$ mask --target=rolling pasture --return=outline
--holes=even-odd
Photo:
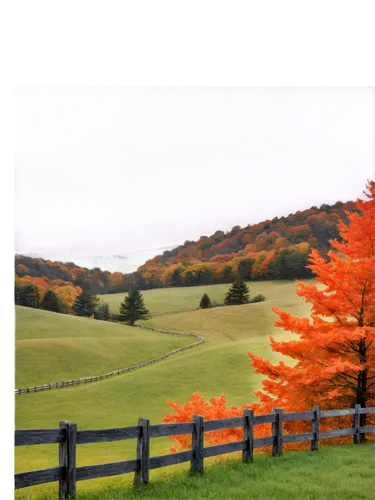
[[[184,287],[154,289],[143,291],[144,300],[147,307],[151,313],[159,313],[168,311],[181,310],[188,308],[198,307],[203,294],[207,293],[211,299],[211,303],[223,304],[225,295],[231,284],[220,284],[218,285],[211,285]],[[295,282],[279,280],[281,281],[264,281],[247,283],[250,290],[250,298],[260,293],[266,296],[268,303],[276,305],[273,299],[278,300],[285,289],[290,296],[293,306],[296,302],[294,292],[296,287]],[[107,302],[112,312],[117,313],[120,305],[123,301],[126,294],[122,293],[113,294],[99,295],[101,302]],[[308,282],[314,280],[303,280],[301,281]]]
[[[94,320],[24,307],[16,306],[16,387],[23,387],[81,377],[98,375],[150,359],[173,349],[192,343],[188,337],[169,336],[118,324]]]
[[[95,383],[66,389],[16,396],[16,428],[57,428],[61,420],[76,421],[80,430],[136,425],[139,417],[151,418],[151,423],[160,423],[169,410],[166,401],[171,398],[183,403],[197,390],[206,397],[217,396],[224,392],[228,397],[228,404],[250,403],[255,400],[253,391],[259,389],[261,377],[253,374],[246,354],[248,350],[275,360],[280,357],[269,349],[269,334],[281,339],[291,338],[291,334],[273,326],[276,317],[270,308],[274,305],[300,316],[309,315],[309,305],[295,295],[295,282],[256,282],[250,284],[251,296],[261,293],[267,298],[265,302],[195,311],[155,317],[144,323],[157,328],[201,334],[207,342],[197,347],[175,355],[163,361],[129,373]],[[157,334],[130,327],[87,319],[87,335],[78,336],[83,323],[75,330],[73,323],[82,319],[50,313],[51,349],[54,349],[54,333],[59,329],[59,322],[69,320],[72,331],[70,339],[91,342],[100,338],[99,327],[104,338],[113,327],[121,329],[129,340],[127,356],[136,362],[144,355],[147,343],[147,356],[167,350],[167,344],[161,346],[160,342],[180,341],[189,343],[190,339]],[[229,285],[212,285],[199,287],[151,290],[144,293],[145,302],[151,311],[158,312],[196,306],[205,291],[212,300],[222,301]],[[135,441],[83,445],[78,447],[77,465],[87,465],[135,458]],[[56,444],[16,448],[16,472],[57,466],[58,461]],[[103,498],[94,495],[98,488],[119,488],[133,479],[129,475],[80,482],[79,490],[85,498]],[[57,489],[54,483],[16,491],[16,498],[43,498],[39,495],[54,495]],[[173,444],[168,438],[152,439],[151,456],[165,454]],[[19,321],[16,326],[19,338],[34,339],[30,321]],[[168,477],[173,469],[188,469],[183,465],[154,471],[151,478]],[[84,357],[77,346],[77,376],[83,376],[82,370],[90,355]],[[124,298],[117,295],[101,297],[111,305]],[[18,362],[19,377],[27,377],[22,372],[27,369]],[[97,351],[98,363],[102,361],[101,353]],[[42,372],[44,363],[40,363],[38,370]],[[67,323],[60,330],[67,331]],[[90,331],[99,334],[89,336]],[[44,339],[48,338],[46,327]],[[49,369],[52,374],[52,363]]]

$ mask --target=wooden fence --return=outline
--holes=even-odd
[[[137,327],[165,334],[195,337],[197,341],[191,344],[177,348],[162,355],[147,361],[101,375],[88,377],[85,377],[58,382],[53,382],[45,384],[15,389],[15,394],[19,395],[27,393],[34,393],[47,390],[60,389],[90,383],[108,378],[112,376],[117,375],[135,370],[144,367],[162,360],[174,354],[196,347],[204,342],[204,338],[199,335],[191,333],[175,332],[153,328],[142,325],[136,325]]]
[[[195,311],[200,309],[200,307],[196,307],[192,308],[187,308],[176,310],[172,310],[154,313],[149,314],[149,318],[153,318],[158,316],[174,314],[191,311]]]
[[[202,473],[204,468],[204,458],[240,451],[244,462],[252,462],[254,449],[272,445],[272,455],[280,455],[283,451],[283,443],[310,441],[312,451],[318,450],[320,440],[342,436],[353,436],[353,442],[359,444],[361,435],[375,431],[375,426],[361,426],[361,415],[375,412],[375,408],[362,408],[357,404],[354,409],[334,410],[320,410],[316,406],[310,412],[283,413],[283,409],[274,409],[272,414],[258,415],[246,408],[242,417],[205,421],[203,416],[194,415],[192,421],[184,423],[150,425],[149,419],[140,418],[137,426],[120,428],[95,430],[78,430],[75,422],[60,422],[60,429],[15,430],[15,446],[59,443],[59,467],[15,474],[15,489],[57,481],[59,482],[59,499],[67,499],[76,494],[76,481],[130,473],[135,473],[134,484],[144,484],[149,482],[149,470],[190,461],[190,472]],[[76,445],[81,444],[116,441],[136,438],[136,459],[112,463],[76,467]],[[162,456],[150,457],[150,439],[156,437],[192,434],[192,450]],[[234,427],[244,427],[244,440],[204,448],[204,433]],[[352,428],[339,429],[322,432],[319,429],[320,418],[354,415]],[[311,432],[302,434],[283,434],[283,421],[312,420]],[[254,439],[254,426],[265,423],[272,423],[272,436]]]

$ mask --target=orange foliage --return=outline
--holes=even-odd
[[[374,270],[375,182],[369,182],[367,200],[360,200],[355,204],[362,214],[346,212],[350,222],[348,226],[341,222],[339,226],[342,242],[331,240],[331,245],[336,251],[330,250],[327,262],[314,249],[310,256],[310,267],[316,275],[316,281],[323,285],[322,289],[296,281],[298,285],[297,295],[312,305],[310,318],[296,317],[275,307],[273,310],[279,317],[275,325],[298,336],[297,340],[282,342],[270,338],[271,349],[293,360],[292,364],[287,365],[282,361],[276,364],[248,352],[254,372],[265,376],[261,390],[254,393],[259,399],[258,403],[227,408],[225,395],[205,401],[199,393],[195,393],[183,407],[172,401],[166,402],[176,413],[166,415],[164,422],[190,422],[193,414],[199,414],[210,420],[243,415],[243,408],[252,408],[256,414],[271,413],[273,408],[282,407],[286,412],[307,411],[317,404],[322,409],[352,408],[356,403],[365,406],[374,406],[374,383],[375,377],[374,336]],[[243,439],[242,428],[207,433],[205,438],[208,445]],[[323,419],[320,430],[351,427],[352,417]],[[311,431],[311,421],[284,422],[284,433],[302,433]],[[255,437],[270,435],[270,429],[269,424],[255,426]],[[173,436],[182,449],[190,447],[190,438],[185,436]],[[373,425],[375,415],[361,415],[361,425]],[[288,447],[305,447],[309,444],[289,444]],[[352,437],[343,437],[334,442],[347,442]]]
[[[271,250],[273,251],[268,252],[265,258],[261,264],[259,266],[259,270],[263,270],[262,271],[266,270],[272,261],[276,258],[277,254],[276,250]]]
[[[279,237],[275,242],[274,246],[275,246],[276,249],[280,249],[284,247],[284,248],[290,245],[290,244],[287,238],[283,237]]]
[[[73,304],[76,297],[81,294],[82,290],[79,286],[75,286],[71,283],[60,279],[50,281],[45,277],[38,277],[24,276],[19,278],[16,273],[15,281],[20,285],[31,283],[37,287],[39,292],[42,300],[45,293],[50,289],[54,291],[61,299],[66,306],[71,307]]]
[[[52,289],[61,299],[67,306],[72,307],[76,297],[80,295],[82,293],[82,289],[79,286],[75,287],[70,283],[66,283],[62,286],[53,286]]]
[[[289,313],[273,308],[280,319],[274,324],[299,336],[298,340],[279,342],[271,337],[271,349],[297,361],[294,367],[287,366],[282,362],[274,365],[253,354],[249,353],[255,372],[268,376],[263,383],[263,391],[257,393],[262,404],[297,409],[311,408],[324,394],[325,400],[320,406],[338,408],[357,404],[374,406],[374,351],[371,347],[374,341],[374,237],[374,214],[375,182],[369,185],[368,201],[358,201],[357,205],[363,214],[348,214],[350,225],[340,224],[340,232],[344,242],[331,241],[331,245],[337,252],[331,250],[328,254],[329,260],[325,261],[315,249],[310,256],[310,267],[316,275],[316,281],[324,286],[323,290],[297,281],[298,286],[297,295],[304,298],[306,302],[312,304],[311,318],[294,317]]]

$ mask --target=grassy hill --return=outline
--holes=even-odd
[[[203,294],[207,293],[213,303],[223,304],[225,295],[231,284],[214,285],[183,287],[154,289],[142,291],[145,303],[151,313],[156,313],[198,307]],[[292,300],[291,305],[298,304],[298,298],[294,296],[295,285],[294,281],[277,280],[273,281],[256,281],[247,283],[250,290],[250,298],[262,292],[269,303],[276,304],[285,290]],[[113,313],[118,312],[120,303],[124,301],[125,293],[119,293],[117,294],[111,294],[99,295],[100,300],[109,304],[110,308]],[[303,280],[301,281],[308,282],[314,280]]]
[[[192,342],[190,338],[165,335],[117,324],[80,317],[59,314],[47,311],[17,306],[16,311],[16,387],[23,387],[102,374],[153,358],[181,346],[186,345]]]
[[[57,427],[60,420],[70,420],[78,423],[78,429],[109,428],[136,424],[139,417],[149,417],[152,423],[160,423],[169,410],[165,402],[172,398],[184,403],[194,391],[199,391],[206,397],[227,393],[229,404],[249,403],[255,400],[252,391],[259,389],[261,377],[252,373],[246,351],[250,350],[275,360],[279,356],[270,350],[268,336],[273,333],[278,339],[290,338],[290,334],[274,328],[273,324],[276,317],[270,308],[275,304],[291,312],[302,316],[309,313],[309,305],[295,295],[296,284],[291,282],[251,282],[251,294],[263,293],[268,298],[265,302],[239,306],[234,306],[195,311],[157,317],[146,323],[151,325],[201,334],[206,338],[206,343],[194,349],[178,354],[161,362],[136,371],[100,382],[57,391],[48,391],[16,397],[16,428]],[[212,299],[224,296],[227,285],[216,286],[154,290],[145,293],[146,304],[153,310],[174,309],[178,306],[192,307],[206,290]],[[78,446],[77,465],[86,465],[135,458],[135,441],[130,440],[116,443],[103,443]],[[17,472],[57,466],[57,445],[16,447],[16,468]],[[121,485],[132,479],[129,475],[79,483],[79,490],[89,492],[103,485]],[[45,485],[18,491],[15,497],[29,499],[43,491],[47,493],[56,491],[55,485]],[[167,438],[152,439],[151,454],[156,455],[167,453],[172,444]],[[153,471],[153,477],[170,473],[169,468]],[[126,326],[105,324],[106,329],[111,326],[127,330]],[[80,318],[59,316],[73,321]],[[186,465],[171,467],[186,470]],[[88,320],[93,326],[102,322]],[[19,326],[20,337],[22,332]]]

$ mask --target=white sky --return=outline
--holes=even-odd
[[[25,87],[16,89],[16,194],[16,252],[23,253],[41,250],[92,253],[128,252],[133,250],[176,244],[237,225],[242,226],[325,203],[355,199],[361,196],[367,179],[374,177],[374,91],[370,88],[213,88]]]

